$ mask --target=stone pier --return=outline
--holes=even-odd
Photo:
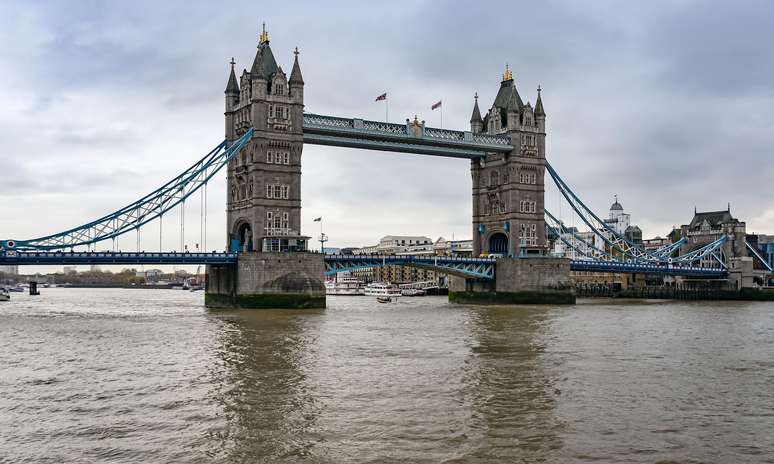
[[[475,279],[451,276],[449,288],[449,301],[467,304],[575,304],[575,287],[570,275],[570,260],[561,258],[528,257],[530,258],[501,258],[496,261],[495,281]]]
[[[237,265],[215,265],[207,266],[207,283],[205,297],[206,306],[212,308],[325,308],[324,266],[324,258],[322,254],[305,253],[279,253],[245,252],[238,255]]]

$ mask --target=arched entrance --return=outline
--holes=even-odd
[[[244,223],[239,226],[238,230],[237,235],[239,242],[239,251],[248,252],[253,251],[253,237],[251,228],[248,223]]]
[[[498,232],[491,235],[489,239],[489,253],[496,253],[500,254],[507,255],[508,251],[508,237],[504,233]]]

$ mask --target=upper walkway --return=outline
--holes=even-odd
[[[422,124],[409,122],[405,124],[371,121],[354,118],[345,118],[305,113],[303,117],[304,143],[420,154],[471,159],[484,157],[487,153],[500,152],[505,153],[513,151],[510,136],[502,135],[475,134],[471,132],[426,127]]]

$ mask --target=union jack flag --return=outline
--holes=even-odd
[[[442,106],[442,101],[438,101],[438,102],[434,104],[431,106],[431,110],[434,110]]]
[[[376,97],[375,101],[379,101],[386,100],[387,98],[387,94],[386,92],[381,95],[377,97]]]

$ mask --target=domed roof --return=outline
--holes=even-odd
[[[622,205],[618,202],[617,195],[615,195],[614,198],[615,198],[615,202],[611,205],[610,210],[611,211],[623,211],[623,209]]]

